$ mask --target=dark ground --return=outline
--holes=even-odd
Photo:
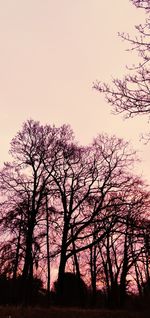
[[[149,312],[147,311],[136,312],[134,311],[119,311],[101,310],[80,309],[74,308],[76,309],[60,308],[50,308],[46,309],[44,308],[32,307],[24,308],[26,307],[19,307],[1,306],[0,309],[0,318],[148,318],[149,316]]]

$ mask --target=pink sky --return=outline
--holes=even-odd
[[[78,140],[86,145],[98,133],[107,132],[132,141],[134,148],[138,149],[143,162],[138,167],[138,171],[149,179],[149,167],[150,147],[142,145],[139,141],[139,134],[148,130],[149,126],[146,118],[141,117],[130,120],[123,121],[121,117],[112,115],[102,96],[92,89],[92,83],[97,79],[103,81],[110,81],[112,76],[120,77],[126,72],[125,65],[135,63],[137,58],[136,53],[129,53],[124,50],[129,46],[117,37],[117,31],[123,31],[133,33],[135,24],[143,22],[145,16],[144,11],[138,10],[127,0],[112,0],[106,1],[96,0],[0,0],[0,108],[1,112],[0,121],[1,165],[4,160],[8,160],[9,143],[26,119],[31,118],[46,123],[58,125],[69,123],[72,127]]]

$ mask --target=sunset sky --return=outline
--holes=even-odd
[[[0,164],[9,159],[8,152],[10,142],[25,120],[31,118],[38,120],[43,124],[48,123],[58,126],[64,123],[71,124],[78,142],[88,144],[97,133],[106,132],[132,141],[134,148],[139,150],[139,155],[142,160],[138,167],[137,171],[150,181],[149,167],[150,145],[143,145],[139,140],[139,135],[149,130],[148,117],[139,117],[124,121],[121,116],[111,115],[111,107],[106,104],[104,97],[91,88],[95,80],[110,82],[112,77],[120,77],[127,72],[126,66],[138,61],[136,53],[124,51],[129,45],[116,36],[118,31],[124,31],[134,35],[134,25],[144,22],[145,16],[144,11],[136,9],[129,0],[111,0],[107,1],[97,0],[0,0],[0,108],[1,112],[0,121],[0,143],[1,149]]]

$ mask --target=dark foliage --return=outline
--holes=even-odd
[[[67,271],[64,275],[63,280],[63,284],[62,293],[60,297],[59,294],[59,283],[57,280],[54,284],[54,287],[56,295],[56,301],[59,305],[68,306],[85,306],[87,298],[88,293],[86,285],[83,280],[83,279],[78,277],[76,274],[68,272]]]
[[[0,304],[11,304],[15,305],[20,304],[26,305],[33,304],[37,304],[40,297],[40,292],[42,289],[42,283],[40,279],[36,278],[34,278],[32,282],[28,280],[24,281],[21,276],[16,279],[9,279],[5,277],[1,277],[0,280]]]

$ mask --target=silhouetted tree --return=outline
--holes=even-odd
[[[78,253],[89,248],[95,244],[95,242],[91,242],[94,232],[99,233],[95,241],[100,241],[106,234],[112,226],[111,222],[108,222],[109,216],[106,212],[106,207],[112,206],[112,203],[109,199],[109,193],[118,189],[129,182],[130,178],[126,173],[126,167],[130,165],[133,161],[133,155],[132,151],[128,150],[128,145],[121,140],[114,137],[109,139],[108,136],[103,135],[96,138],[91,148],[83,149],[73,146],[69,155],[65,157],[63,162],[60,162],[59,170],[55,170],[54,181],[55,181],[61,196],[63,212],[63,226],[60,261],[59,267],[58,280],[63,281],[63,277],[66,265],[70,257],[74,256]],[[99,222],[99,227],[95,230],[90,226],[96,222]],[[80,274],[76,258],[75,260],[76,266],[78,274]],[[103,220],[105,220],[105,225],[104,227]],[[67,149],[65,145],[65,153]],[[58,161],[57,165],[56,169],[58,169]],[[61,283],[59,285],[61,288]]]
[[[143,192],[142,185],[139,180],[135,180],[130,186],[129,189],[125,188],[124,191],[118,193],[118,201],[115,196],[115,205],[111,206],[114,211],[115,209],[116,218],[112,228],[103,239],[103,240],[94,246],[93,253],[95,254],[91,254],[90,265],[93,295],[96,296],[96,283],[98,286],[102,279],[106,289],[109,306],[122,306],[125,301],[128,289],[128,276],[131,275],[131,271],[143,253],[143,245],[139,239],[139,229],[141,230],[138,224],[141,216],[145,214],[145,207],[149,199],[148,194],[149,193]],[[95,298],[93,302],[97,302]],[[111,200],[114,200],[113,195]],[[94,288],[93,285],[93,280],[94,282]],[[110,217],[112,217],[112,213]]]
[[[114,79],[112,88],[109,85],[98,82],[94,84],[94,87],[100,92],[104,93],[106,98],[107,102],[113,106],[115,113],[125,113],[126,117],[132,117],[136,115],[141,115],[141,114],[149,116],[150,112],[150,94],[149,75],[150,49],[149,16],[148,17],[144,25],[140,25],[136,26],[136,30],[138,33],[135,38],[131,38],[128,34],[123,33],[119,35],[131,45],[131,50],[136,50],[142,61],[136,66],[130,67],[130,74],[124,77],[124,79]],[[136,0],[132,0],[133,4],[134,4],[138,7],[145,8],[148,14],[150,9],[150,4],[148,0],[144,1]]]
[[[150,5],[149,0],[129,0],[138,8],[144,8],[144,9],[149,11],[150,9]]]
[[[144,25],[140,25],[136,26],[137,35],[132,39],[129,34],[119,34],[123,40],[129,42],[131,50],[135,50],[139,55],[141,60],[138,65],[129,68],[130,74],[121,79],[113,79],[113,83],[112,87],[104,83],[98,82],[94,84],[94,88],[100,92],[104,93],[107,102],[112,105],[115,113],[124,113],[126,117],[131,117],[142,114],[150,116],[150,89],[149,80],[150,44],[149,37],[150,39],[149,24],[150,20],[149,18],[150,4],[149,0],[130,0],[137,8],[142,8],[146,10],[147,18]],[[134,265],[135,273],[133,275],[137,283],[139,294],[143,296],[143,290],[144,282],[149,281],[149,230],[144,226],[145,221],[149,223],[148,211],[143,219],[139,220],[137,215],[133,220],[134,226],[130,227],[130,218],[129,221],[128,230],[123,233],[126,233],[124,248],[124,254],[123,271],[120,277],[120,291],[122,288],[122,299],[125,299],[125,278],[126,274],[130,268],[130,264]],[[128,235],[129,229],[131,230],[130,241]],[[148,141],[150,138],[150,133],[146,137]],[[107,266],[105,266],[107,277],[108,275],[107,270]],[[104,254],[102,252],[101,257],[103,258]],[[108,277],[105,278],[108,282]],[[128,254],[130,250],[130,256]],[[146,209],[148,210],[148,205]]]
[[[23,224],[24,228],[24,261],[22,265],[22,277],[23,281],[30,280],[30,284],[32,286],[33,274],[33,268],[34,264],[37,265],[37,253],[39,249],[37,240],[36,239],[35,231],[38,227],[37,223],[43,216],[43,212],[45,215],[46,207],[42,204],[45,199],[45,190],[48,183],[50,184],[50,178],[54,163],[53,158],[53,151],[55,147],[55,137],[59,130],[49,126],[43,126],[31,120],[24,123],[24,124],[22,129],[11,142],[11,153],[14,159],[13,163],[6,163],[0,175],[0,186],[2,194],[8,198],[18,197],[20,201],[25,200],[26,206],[26,210],[22,209],[22,214],[26,216]],[[49,157],[49,172],[45,171],[44,161]],[[15,211],[11,210],[10,212],[13,220]],[[6,217],[7,223],[9,219],[7,213]],[[28,292],[32,292],[32,287],[30,286],[30,288]],[[14,223],[11,228],[14,229]],[[16,267],[17,265],[17,257],[16,259]],[[19,232],[18,234],[18,241],[19,239]],[[45,210],[43,211],[43,205]],[[36,258],[36,264],[34,262]],[[14,276],[16,276],[15,272]]]

